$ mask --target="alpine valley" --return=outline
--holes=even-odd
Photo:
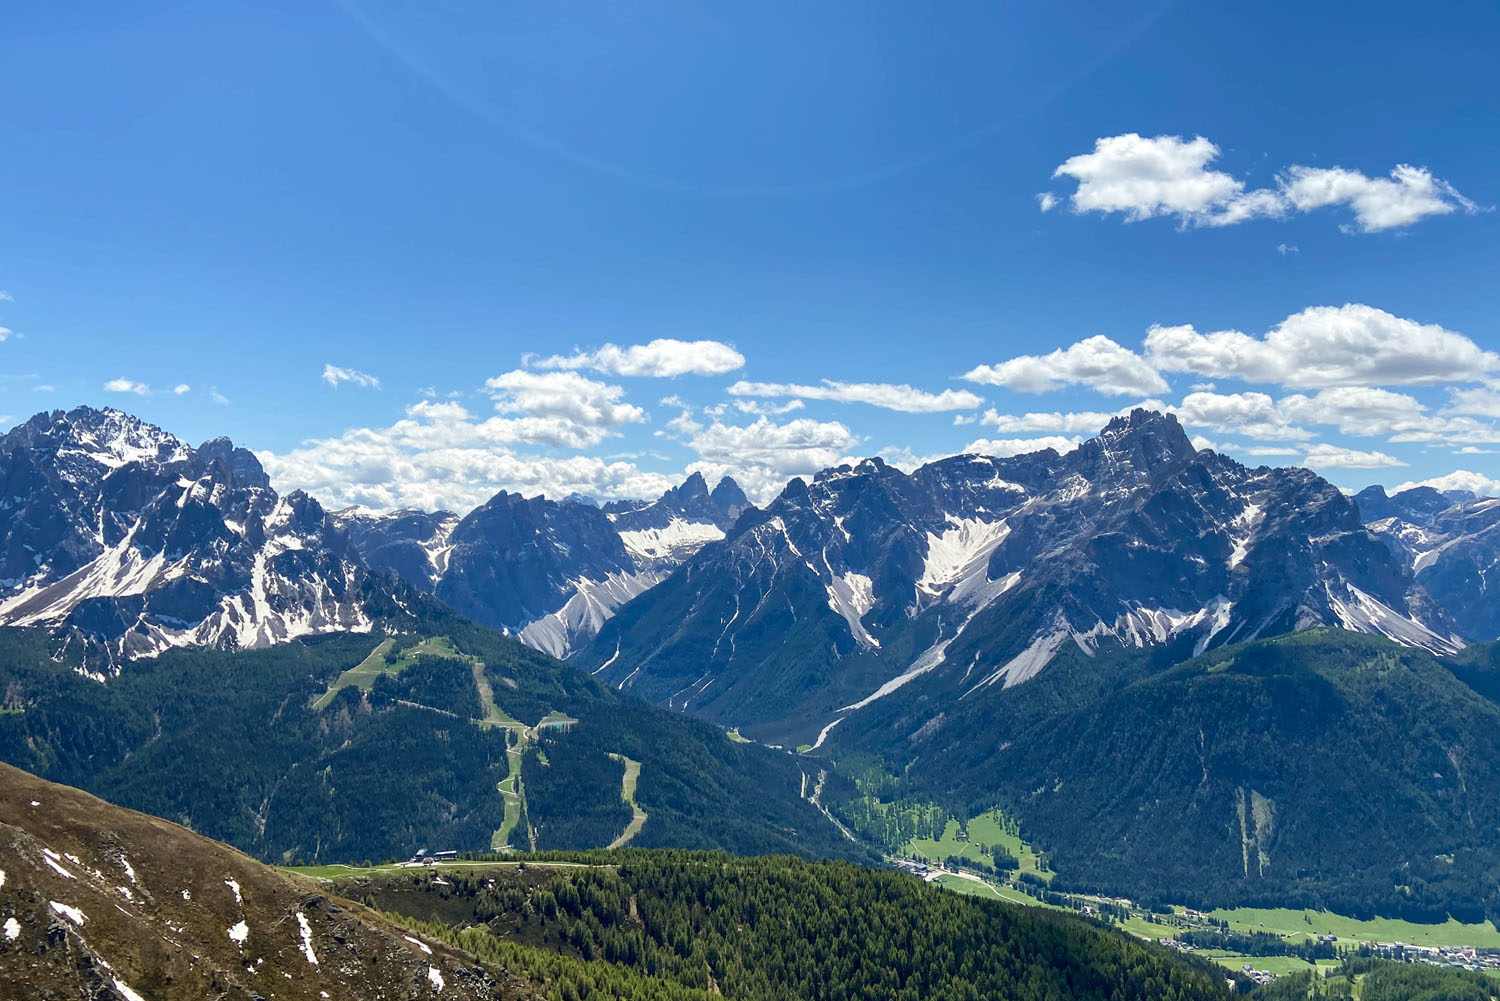
[[[897,818],[964,821],[996,811],[1044,862],[1051,890],[1201,906],[1327,907],[1347,914],[1480,922],[1500,915],[1500,622],[1491,595],[1500,568],[1500,501],[1417,490],[1348,496],[1306,468],[1249,467],[1194,446],[1173,415],[1136,409],[1067,454],[957,455],[906,472],[873,458],[792,481],[763,509],[727,478],[712,486],[697,474],[653,501],[598,503],[500,493],[470,512],[328,510],[301,492],[279,495],[254,454],[221,438],[196,447],[118,410],[42,413],[0,438],[0,759],[46,779],[167,819],[270,863],[356,863],[408,856],[417,846],[468,852],[713,849],[876,864],[906,852],[913,830]],[[391,955],[388,930],[363,910],[319,912],[360,942]],[[735,871],[734,879],[788,879],[823,894],[844,870]],[[493,900],[473,916],[423,903],[421,913],[529,928],[532,903],[512,917]],[[546,889],[550,900],[618,890],[636,912],[635,890],[561,884]],[[442,973],[476,997],[497,982]],[[675,855],[674,887],[706,858]],[[549,967],[534,956],[515,967],[544,985]],[[42,836],[7,808],[14,840]],[[539,884],[516,885],[504,906],[522,906]],[[1208,996],[1188,974],[1173,997]]]

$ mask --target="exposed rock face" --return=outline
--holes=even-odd
[[[618,607],[663,580],[670,571],[708,542],[717,541],[750,504],[736,483],[727,477],[711,492],[700,474],[696,474],[654,502],[611,502],[602,508],[580,497],[558,502],[503,492],[461,519],[451,513],[404,511],[382,516],[360,511],[340,512],[336,517],[370,567],[390,570],[479,622],[516,633],[526,644],[562,658],[593,637]]]
[[[1430,488],[1414,488],[1387,498],[1383,489],[1372,487],[1360,492],[1355,499],[1370,531],[1386,542],[1408,566],[1433,600],[1449,612],[1465,636],[1474,641],[1500,640],[1500,604],[1494,597],[1500,587],[1500,498],[1478,498],[1464,491],[1439,492]]]
[[[1065,643],[1091,652],[1108,645],[1145,646],[1188,634],[1197,650],[1325,624],[1376,633],[1439,652],[1463,645],[1453,624],[1417,584],[1407,566],[1364,530],[1353,502],[1307,469],[1249,469],[1215,453],[1195,450],[1173,416],[1137,410],[1066,456],[1051,450],[1003,459],[965,455],[933,462],[908,476],[876,459],[825,471],[808,484],[796,480],[765,510],[742,517],[722,544],[700,550],[675,574],[610,621],[579,662],[655,701],[735,724],[798,719],[828,723],[921,679],[928,698],[959,699],[978,687],[1019,685],[1043,669]]]
[[[279,498],[254,454],[220,438],[194,449],[158,428],[118,411],[82,408],[40,414],[0,438],[0,624],[46,627],[99,642],[113,660],[152,654],[174,646],[257,647],[318,631],[370,629],[361,594],[366,575],[362,561],[316,501],[300,491]]]

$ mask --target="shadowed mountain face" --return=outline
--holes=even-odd
[[[361,560],[315,500],[300,491],[279,498],[254,455],[220,438],[194,449],[162,430],[118,411],[84,408],[40,414],[0,438],[0,475],[8,502],[0,508],[0,624],[43,627],[95,642],[107,651],[108,662],[187,645],[232,648],[259,647],[315,632],[372,628],[362,595],[367,575]]]
[[[563,658],[594,635],[617,607],[663,580],[670,571],[706,543],[720,539],[750,505],[738,485],[726,477],[711,492],[699,473],[653,502],[611,502],[601,508],[577,498],[558,502],[503,492],[462,518],[447,512],[400,511],[386,516],[347,510],[335,516],[369,566],[392,571],[476,621],[517,633],[526,644]]]
[[[1361,491],[1355,499],[1369,530],[1389,545],[1431,596],[1448,611],[1468,639],[1483,641],[1500,639],[1500,603],[1493,599],[1500,586],[1500,498],[1478,498],[1464,491],[1439,492],[1430,488],[1414,488],[1389,497],[1379,486]]]
[[[273,997],[317,1001],[328,998],[405,999],[423,995],[493,1001],[542,997],[529,983],[477,964],[473,958],[442,943],[408,933],[356,903],[326,898],[313,882],[284,875],[228,847],[166,821],[118,808],[74,789],[44,781],[0,763],[0,915],[0,975],[7,997],[177,999]]]
[[[811,741],[828,725],[885,698],[923,697],[940,703],[1027,682],[1067,645],[1086,652],[1153,645],[1188,636],[1192,651],[1320,625],[1337,625],[1437,651],[1456,650],[1462,643],[1450,619],[1432,603],[1400,560],[1362,528],[1355,506],[1333,486],[1306,469],[1250,469],[1212,452],[1195,450],[1173,417],[1137,410],[1066,456],[1049,451],[1003,459],[964,455],[928,464],[909,476],[875,459],[822,472],[809,484],[796,481],[766,509],[740,519],[723,543],[703,548],[669,579],[629,605],[608,623],[579,663],[658,702],[725,722],[759,725],[768,736]]]

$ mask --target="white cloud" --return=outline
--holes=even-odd
[[[1045,213],[1050,211],[1058,204],[1059,200],[1058,196],[1051,192],[1042,192],[1035,195],[1041,212]]]
[[[1392,170],[1388,178],[1370,178],[1357,171],[1340,168],[1313,168],[1293,165],[1279,181],[1282,197],[1298,211],[1306,212],[1325,207],[1343,205],[1353,210],[1357,228],[1366,233],[1407,226],[1429,216],[1448,214],[1460,209],[1472,214],[1479,208],[1447,182],[1434,177],[1428,169],[1402,164]]]
[[[55,386],[48,384],[39,384],[33,387],[33,392],[55,392]]]
[[[1254,383],[1275,383],[1297,388],[1361,385],[1417,385],[1474,381],[1500,369],[1500,355],[1480,348],[1468,337],[1435,324],[1422,324],[1364,304],[1312,307],[1288,317],[1260,339],[1232,329],[1200,334],[1192,325],[1151,327],[1145,342],[1147,361],[1164,371],[1193,373],[1218,378],[1231,377]]]
[[[413,507],[467,512],[502,489],[558,497],[577,492],[606,499],[655,497],[674,484],[669,476],[640,470],[634,464],[586,456],[557,457],[517,453],[508,446],[537,430],[528,420],[494,417],[479,422],[461,405],[449,402],[424,401],[407,408],[406,417],[387,428],[354,428],[337,437],[311,440],[286,454],[257,453],[280,490],[305,489],[334,509],[358,503],[379,510]]]
[[[1084,440],[1077,436],[1070,437],[1060,436],[1042,436],[1034,438],[990,439],[984,437],[970,442],[960,451],[964,454],[979,454],[1005,458],[1012,456],[1033,453],[1050,448],[1062,453],[1070,452]]]
[[[1341,205],[1353,211],[1357,230],[1372,232],[1409,225],[1429,216],[1478,209],[1447,182],[1433,176],[1427,169],[1398,164],[1387,178],[1373,178],[1345,168],[1312,168],[1293,164],[1277,177],[1275,188],[1248,189],[1243,180],[1209,167],[1220,155],[1219,147],[1201,135],[1190,139],[1167,135],[1147,139],[1134,132],[1098,139],[1092,152],[1071,157],[1055,170],[1052,177],[1070,177],[1079,183],[1070,200],[1074,212],[1122,213],[1128,223],[1158,217],[1175,217],[1183,228],[1232,225],[1256,218],[1278,218]]]
[[[1045,355],[1022,355],[994,365],[980,365],[961,376],[968,381],[1033,393],[1047,392],[1074,385],[1086,386],[1111,395],[1138,395],[1167,391],[1167,382],[1143,358],[1102,335],[1096,335]]]
[[[211,388],[209,394],[211,401],[218,405],[226,405],[230,402],[227,397],[215,388]]]
[[[13,296],[8,292],[4,290],[0,290],[0,302],[14,302]]]
[[[653,340],[646,344],[622,347],[609,343],[594,351],[538,358],[529,356],[523,360],[534,368],[576,370],[585,368],[624,377],[674,377],[682,375],[719,375],[742,368],[745,363],[745,357],[730,345],[714,340],[685,341],[667,338]]]
[[[142,396],[150,395],[151,391],[147,384],[140,382],[123,378],[116,378],[108,381],[102,386],[106,392],[131,393]]]
[[[191,386],[185,383],[181,383],[173,387],[172,392],[175,395],[183,395],[190,392]]]
[[[624,424],[644,422],[646,415],[642,408],[622,402],[623,388],[592,380],[570,371],[537,373],[524,370],[515,370],[486,380],[486,387],[493,395],[495,409],[502,413],[523,413],[525,417],[505,422],[517,440],[541,441],[571,447],[590,447],[609,434],[611,429]]]
[[[1153,398],[1110,412],[1030,412],[1020,415],[999,413],[995,408],[989,408],[979,419],[979,423],[1000,432],[1020,432],[1053,431],[1098,433],[1113,418],[1129,414],[1134,408],[1164,411],[1170,409],[1164,402]]]
[[[1184,425],[1214,430],[1223,433],[1239,434],[1262,441],[1304,440],[1313,437],[1312,432],[1294,425],[1268,394],[1256,392],[1225,394],[1198,392],[1187,394],[1179,406],[1172,408]]]
[[[909,386],[883,383],[847,383],[824,379],[820,385],[738,381],[727,389],[730,395],[756,397],[796,397],[804,399],[862,403],[905,413],[928,413],[976,408],[983,403],[982,398],[966,390],[945,390],[939,393],[930,393]]]
[[[741,399],[734,401],[734,406],[740,413],[752,416],[778,416],[805,409],[805,402],[800,399],[793,399],[781,404],[774,404],[756,400]]]
[[[1468,445],[1456,450],[1456,454],[1474,455],[1485,454],[1496,454],[1499,450],[1482,448],[1472,445]]]
[[[14,331],[7,327],[0,326],[0,343],[7,340],[12,336],[14,336]]]
[[[1476,415],[1500,418],[1500,391],[1489,389],[1450,389],[1450,404],[1446,411],[1450,413]]]
[[[1282,256],[1296,255],[1300,254],[1300,248],[1296,245],[1282,243],[1277,245],[1276,250]]]
[[[836,464],[860,443],[860,439],[842,423],[800,418],[779,424],[763,416],[747,426],[728,425],[718,421],[693,433],[685,444],[700,456],[687,470],[703,472],[710,481],[724,475],[732,475],[755,503],[762,503],[774,497],[791,478],[815,473]]]
[[[1200,450],[1221,451],[1223,450],[1219,444],[1212,440],[1202,436],[1192,436],[1191,443],[1195,449]]]
[[[1467,490],[1481,496],[1500,496],[1500,480],[1487,475],[1465,470],[1458,470],[1448,474],[1419,481],[1409,481],[1390,488],[1391,494],[1415,487],[1424,486],[1431,487],[1440,491],[1457,490]]]
[[[1377,451],[1364,451],[1342,447],[1326,443],[1319,443],[1309,447],[1301,463],[1309,468],[1344,468],[1363,469],[1406,466],[1406,463],[1388,454]]]
[[[375,376],[353,369],[326,364],[321,377],[325,383],[336,389],[341,383],[347,382],[360,387],[377,389],[381,388],[380,380]]]

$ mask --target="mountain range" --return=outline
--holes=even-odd
[[[795,481],[768,507],[742,518],[723,542],[704,547],[667,580],[619,611],[576,662],[649,699],[790,743],[819,743],[842,720],[883,700],[927,699],[940,707],[1027,684],[1067,646],[1089,655],[1109,649],[1148,647],[1183,638],[1192,653],[1326,624],[1374,634],[1439,653],[1454,653],[1466,643],[1458,622],[1418,581],[1409,562],[1364,528],[1355,503],[1318,475],[1303,468],[1248,468],[1216,452],[1195,449],[1173,416],[1136,410],[1065,456],[1051,450],[1012,457],[956,456],[905,473],[876,459],[826,470],[807,483]]]
[[[908,473],[873,458],[824,470],[756,509],[730,479],[711,488],[697,475],[654,501],[599,503],[501,493],[469,513],[324,511],[311,496],[275,493],[255,455],[222,439],[195,448],[120,411],[83,409],[38,415],[0,439],[3,682],[0,758],[185,823],[268,859],[386,857],[422,838],[473,846],[596,847],[628,835],[641,845],[870,856],[839,829],[894,804],[937,804],[961,817],[1002,806],[1081,889],[1135,895],[1175,893],[1208,902],[1288,900],[1416,915],[1500,913],[1500,899],[1473,890],[1500,867],[1486,796],[1495,784],[1495,603],[1500,501],[1422,489],[1348,496],[1307,468],[1248,467],[1191,443],[1174,416],[1136,409],[1069,453],[941,458]],[[1340,803],[1331,813],[1299,791],[1316,786]],[[1337,760],[1341,785],[1307,763]],[[1375,822],[1400,837],[1369,840]]]
[[[559,502],[502,491],[463,518],[449,512],[398,511],[387,515],[348,509],[333,516],[368,566],[393,572],[481,624],[517,633],[524,643],[562,658],[593,636],[618,607],[658,583],[706,542],[718,540],[750,504],[736,483],[726,477],[711,492],[701,474],[695,474],[654,502],[614,502],[601,508],[580,499]]]
[[[1500,638],[1500,603],[1492,598],[1500,584],[1500,498],[1479,498],[1464,491],[1439,492],[1430,488],[1411,488],[1388,498],[1381,487],[1373,486],[1354,496],[1369,530],[1390,546],[1432,597],[1447,610],[1464,634],[1475,639]]]

